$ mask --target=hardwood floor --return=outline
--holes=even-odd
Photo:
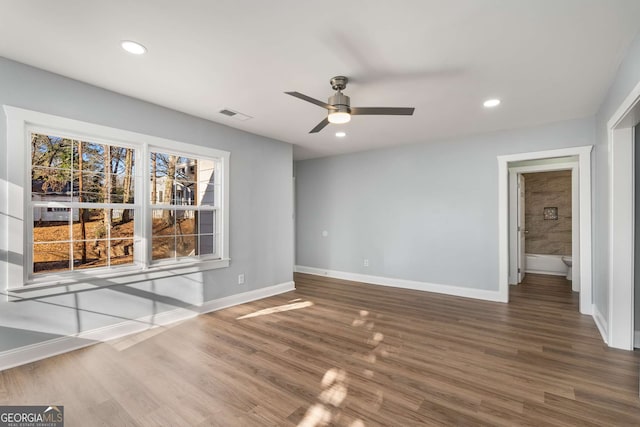
[[[296,426],[330,425],[343,426],[488,425],[492,426],[535,425],[621,426],[640,425],[640,401],[638,397],[638,353],[608,349],[603,343],[591,317],[580,315],[568,282],[559,277],[528,275],[524,284],[512,288],[508,305],[297,274],[294,292],[208,314],[170,327],[158,329],[0,372],[0,404],[64,404],[67,426]]]

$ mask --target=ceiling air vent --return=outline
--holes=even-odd
[[[224,108],[219,111],[219,113],[224,115],[228,117],[231,117],[237,120],[244,121],[251,119],[253,117],[238,112],[227,108]]]

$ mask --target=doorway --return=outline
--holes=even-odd
[[[552,275],[566,275],[568,268],[562,258],[572,256],[572,273],[566,278],[572,281],[572,291],[580,292],[580,238],[579,227],[580,223],[578,173],[578,156],[571,157],[543,159],[532,162],[527,161],[510,163],[509,172],[510,199],[509,216],[510,243],[509,258],[509,285],[520,284],[527,272]],[[535,209],[535,217],[530,212],[528,228],[525,223],[525,214],[526,192],[529,196],[536,195],[534,200],[530,200],[529,209]],[[527,238],[532,236],[535,240],[525,244]],[[531,182],[527,188],[527,180]]]
[[[592,281],[591,212],[591,157],[592,145],[554,150],[498,156],[499,186],[498,202],[499,206],[499,289],[501,300],[508,302],[509,282],[517,282],[517,230],[514,226],[515,221],[509,221],[510,217],[516,218],[517,211],[517,173],[551,170],[572,170],[572,198],[574,222],[572,228],[572,252],[578,255],[578,262],[573,263],[573,277],[580,291],[580,313],[585,314],[592,314]]]

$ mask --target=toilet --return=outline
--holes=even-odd
[[[572,279],[572,257],[570,256],[562,256],[561,258],[564,263],[568,268],[567,274],[566,275],[566,279],[571,281]]]

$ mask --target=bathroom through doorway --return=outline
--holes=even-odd
[[[518,252],[515,278],[510,284],[521,284],[526,274],[538,274],[552,276],[562,276],[572,283],[572,291],[579,292],[579,274],[573,282],[573,244],[574,214],[573,209],[576,204],[574,200],[573,182],[575,161],[567,158],[566,169],[556,169],[560,164],[554,164],[554,171],[515,171],[517,191],[516,208],[517,212],[516,227]]]

